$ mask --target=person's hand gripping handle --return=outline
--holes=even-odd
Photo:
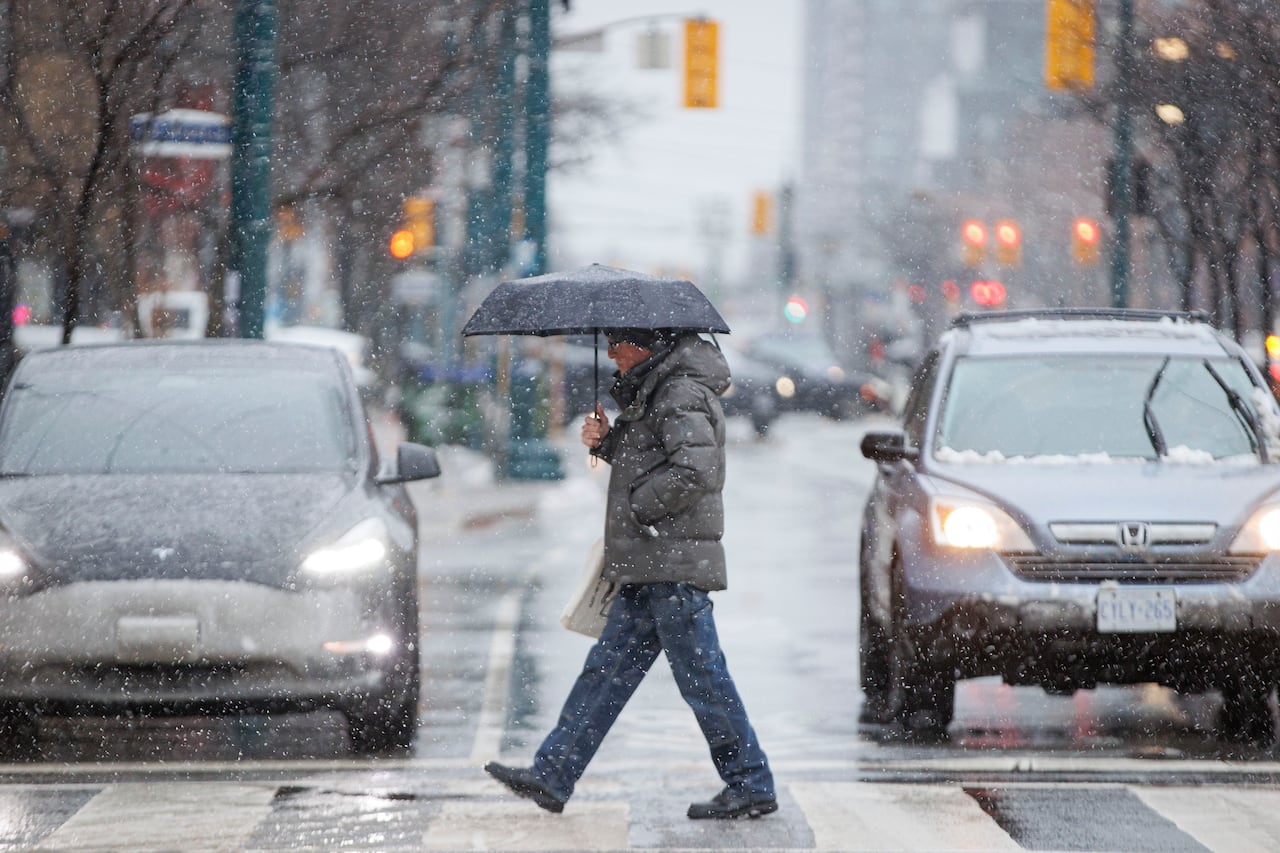
[[[589,448],[596,449],[610,430],[610,424],[604,413],[602,405],[597,403],[595,412],[586,416],[584,420],[581,432],[582,443]]]

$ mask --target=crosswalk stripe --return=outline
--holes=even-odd
[[[1244,789],[1209,786],[1170,788],[1132,788],[1137,796],[1149,807],[1159,812],[1206,847],[1220,853],[1272,853],[1280,849],[1280,791],[1273,789]]]
[[[157,853],[182,849],[197,849],[211,853],[240,851],[260,821],[269,814],[278,787],[274,784],[189,783],[137,783],[108,786],[41,842],[35,851],[101,851],[105,849],[128,850],[134,853]]]
[[[523,851],[624,850],[629,847],[629,813],[626,803],[596,802],[573,804],[561,815],[549,814],[526,802],[454,802],[445,802],[440,812],[431,822],[422,839],[423,850],[518,850]]]
[[[812,829],[817,850],[870,851],[877,853],[914,853],[927,850],[936,853],[996,853],[1000,851],[1018,851],[1023,849],[981,809],[961,788],[951,785],[911,785],[880,783],[838,783],[792,783],[789,787]]]

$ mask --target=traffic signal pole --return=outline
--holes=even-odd
[[[1132,128],[1132,96],[1131,92],[1134,39],[1134,0],[1119,0],[1119,39],[1117,61],[1117,97],[1115,127],[1115,150],[1112,180],[1114,211],[1114,236],[1111,259],[1111,286],[1112,308],[1126,308],[1129,302],[1129,273],[1131,205]]]
[[[235,18],[236,67],[233,102],[233,147],[231,163],[231,269],[239,278],[238,334],[241,338],[263,338],[268,251],[271,235],[270,198],[270,175],[276,53],[277,14],[275,0],[238,0]]]

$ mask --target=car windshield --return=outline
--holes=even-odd
[[[74,372],[46,372],[12,387],[0,431],[0,474],[9,475],[140,473],[300,473],[341,471],[353,456],[354,436],[340,385],[318,372],[259,368],[226,368],[178,369],[168,365],[156,368],[107,369],[78,367]]]
[[[1271,444],[1261,425],[1273,425],[1272,411],[1256,412],[1255,387],[1243,365],[1234,359],[1149,356],[1120,356],[1113,354],[959,359],[951,376],[937,430],[936,445],[940,457],[957,459],[965,453],[991,458],[1083,456],[1203,461],[1251,455],[1260,459],[1258,443]]]

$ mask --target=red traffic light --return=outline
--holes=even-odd
[[[967,220],[962,224],[961,231],[962,238],[968,246],[978,247],[985,246],[988,238],[986,226],[982,222],[975,220]]]
[[[1006,297],[1006,291],[1004,286],[1001,282],[994,280],[979,280],[972,283],[970,290],[970,294],[976,304],[985,307],[995,307],[1003,304]]]
[[[1021,242],[1021,234],[1020,229],[1015,222],[1005,220],[996,223],[995,228],[995,238],[998,245],[1002,247],[1015,248],[1019,246]]]
[[[1086,218],[1077,218],[1073,225],[1073,233],[1076,239],[1084,244],[1097,244],[1100,233],[1097,223],[1090,219]]]

